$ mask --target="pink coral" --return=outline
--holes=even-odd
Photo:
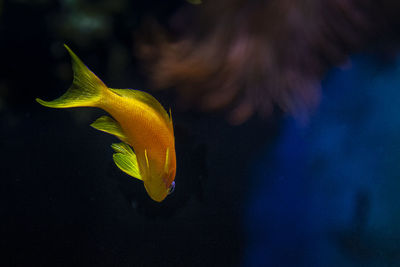
[[[330,66],[344,62],[348,54],[366,42],[380,23],[370,14],[373,7],[370,0],[272,0],[268,1],[254,0],[220,0],[206,2],[202,5],[195,7],[195,16],[185,16],[186,12],[176,14],[180,19],[185,18],[191,26],[173,41],[165,31],[156,29],[157,34],[153,42],[142,43],[139,47],[139,55],[147,61],[153,84],[159,88],[175,87],[183,102],[188,105],[195,104],[206,110],[226,108],[230,110],[230,120],[234,123],[241,123],[257,112],[264,116],[270,115],[276,106],[282,110],[296,115],[305,114],[317,104],[319,99],[319,85],[321,77]]]

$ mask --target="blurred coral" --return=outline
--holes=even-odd
[[[175,87],[184,105],[195,104],[201,108],[207,110],[226,108],[230,110],[230,119],[232,123],[241,123],[255,113],[265,116],[270,115],[276,106],[283,111],[302,117],[319,102],[319,82],[328,67],[345,62],[347,55],[366,44],[383,25],[382,17],[371,0],[272,0],[268,1],[258,0],[219,0],[206,2],[198,6],[190,6],[181,10],[174,18],[187,27],[174,37],[165,29],[159,27],[152,31],[150,40],[144,40],[138,47],[138,54],[146,62],[153,83],[156,88]]]

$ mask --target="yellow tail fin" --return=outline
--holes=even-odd
[[[107,89],[106,85],[92,72],[87,68],[84,64],[72,51],[68,46],[64,44],[70,55],[72,60],[72,66],[74,75],[73,82],[70,88],[60,97],[52,101],[44,101],[38,98],[35,100],[40,104],[47,107],[58,108],[81,107],[93,107],[97,106],[101,98],[102,92]]]

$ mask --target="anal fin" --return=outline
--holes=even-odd
[[[127,138],[118,122],[111,118],[107,116],[102,116],[90,125],[91,126],[96,129],[110,134],[114,135],[124,142],[127,142]]]
[[[140,173],[136,155],[128,145],[124,143],[120,143],[116,144],[112,144],[112,147],[116,153],[113,154],[113,159],[118,168],[129,175],[140,180],[142,180]]]

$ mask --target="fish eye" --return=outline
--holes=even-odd
[[[172,193],[173,193],[173,192],[175,188],[175,181],[173,181],[168,189],[168,195]]]

